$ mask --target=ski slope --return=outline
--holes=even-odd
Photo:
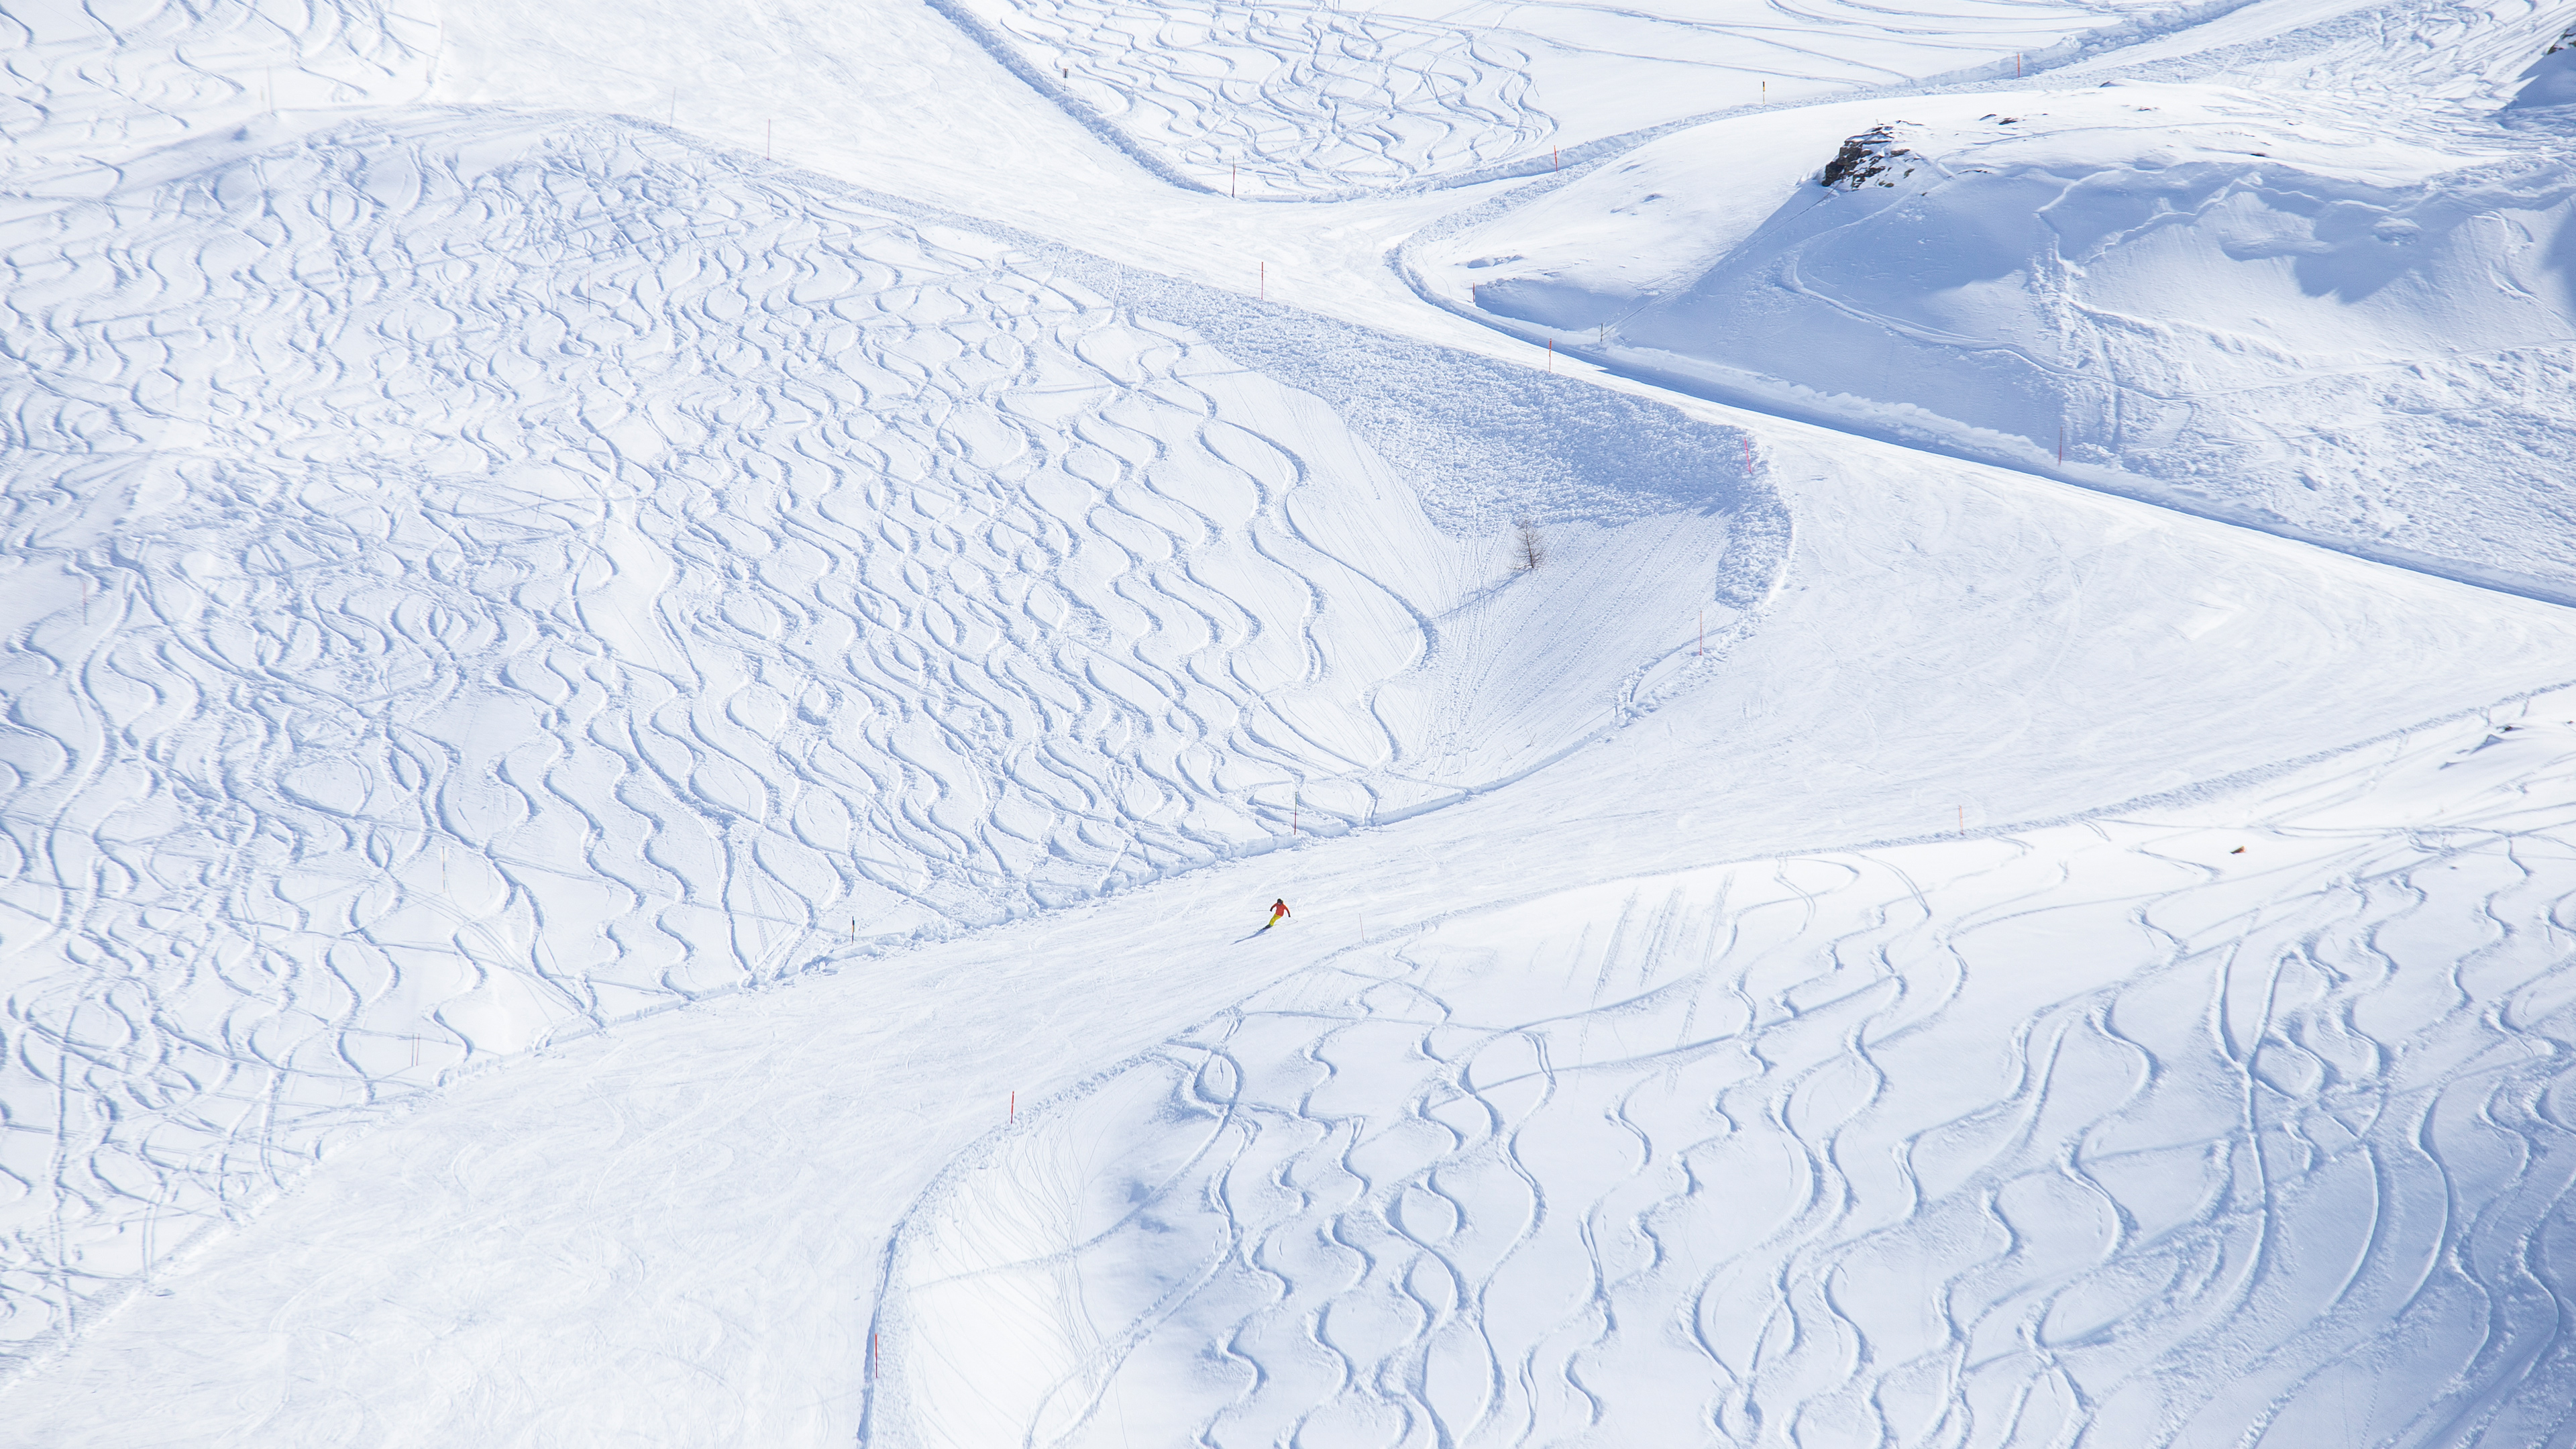
[[[0,224],[0,1444],[2541,1444],[2567,1436],[2564,1042],[2571,647],[2564,471],[2564,18],[2499,5],[1398,10],[1070,6],[278,5],[13,9]],[[1878,125],[1884,170],[1829,190],[1815,171]]]
[[[955,1167],[908,1218],[888,1271],[879,1434],[922,1444],[1724,1442],[2155,1443],[2253,1435],[2288,1443],[2548,1442],[2569,1425],[2554,1279],[2571,1249],[2565,1202],[2576,1160],[2562,1067],[2576,1020],[2561,877],[2570,858],[2571,697],[2557,694],[2488,720],[2363,752],[2216,810],[2121,812],[2009,836],[1747,862],[1560,893],[1343,951],[1142,1055]]]
[[[18,1254],[60,1281],[16,1303],[20,1341],[55,1331],[245,1197],[277,1184],[351,1118],[483,1058],[802,967],[1012,917],[1272,845],[1281,829],[1335,832],[1522,773],[1602,726],[1592,709],[1529,689],[1532,673],[1632,695],[1696,609],[1732,618],[1776,570],[1773,508],[1721,433],[1708,474],[1640,478],[1612,448],[1519,447],[1520,483],[1555,481],[1563,566],[1515,590],[1472,469],[1411,489],[1323,404],[984,238],[798,192],[656,136],[426,120],[400,133],[346,128],[283,159],[252,154],[54,225],[55,255],[13,288],[21,503],[14,525],[13,799],[28,824],[6,932],[33,1041],[0,1087],[39,1130],[11,1139]],[[1570,587],[1627,599],[1662,637],[1572,632],[1528,658],[1519,620]],[[1593,536],[1653,532],[1664,563],[1617,581]],[[1422,448],[1451,424],[1379,398],[1373,422]],[[1508,427],[1447,445],[1455,459],[1514,441]],[[1577,395],[1610,421],[1641,409]]]

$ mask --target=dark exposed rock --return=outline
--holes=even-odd
[[[1882,124],[1860,135],[1847,139],[1838,154],[1826,166],[1818,179],[1823,186],[1854,190],[1912,154],[1896,144],[1891,126]]]

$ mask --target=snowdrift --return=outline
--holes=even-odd
[[[1950,96],[1730,122],[1660,140],[1517,211],[1419,250],[1427,284],[1490,315],[1560,335],[1567,348],[1702,393],[2068,478],[2363,553],[2557,598],[2576,598],[2571,390],[2576,375],[2575,164],[2551,136],[2467,124],[2381,128],[2355,113],[2224,87],[2123,84],[2076,92]],[[1863,173],[1829,186],[1815,178],[1839,147],[1877,129]]]

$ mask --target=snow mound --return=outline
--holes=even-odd
[[[1718,125],[1668,138],[1420,256],[1429,286],[1497,318],[1570,334],[1566,345],[1626,369],[1719,397],[2060,476],[2379,557],[2560,598],[2576,597],[2575,456],[2576,298],[2570,278],[2576,167],[2551,138],[2470,126],[2385,133],[2362,115],[2214,86],[2125,85],[2075,93],[1985,94],[1913,100],[1891,125],[1884,107],[1842,106]],[[1880,126],[1853,161],[1878,168],[1855,190],[1818,185],[1811,169],[1864,139],[1864,119]]]
[[[2576,1145],[2561,1067],[2576,1038],[2563,874],[2576,858],[2576,699],[2563,694],[2316,769],[2230,808],[2119,817],[1990,839],[1748,863],[1563,893],[1340,954],[1333,969],[1286,980],[996,1137],[923,1199],[899,1239],[884,1298],[875,1432],[920,1445],[1232,1443],[2165,1443],[2257,1433],[2284,1443],[2543,1442],[2563,1420],[2566,1204]]]

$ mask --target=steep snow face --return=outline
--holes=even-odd
[[[2516,78],[2520,84],[2506,110],[2538,110],[2576,105],[2576,27],[2559,36],[2542,56]]]
[[[1262,992],[991,1140],[927,1196],[899,1238],[882,1312],[875,1436],[901,1444],[1458,1443],[2064,1444],[2550,1442],[2565,1429],[2576,1109],[2563,1068],[2576,1037],[2565,882],[2576,863],[2576,698],[2564,694],[2333,763],[2228,807],[2122,816],[1999,839],[1770,860],[1574,891],[1367,946]]]
[[[1601,731],[1613,692],[1655,687],[1694,606],[1759,597],[1778,548],[1738,529],[1747,486],[1732,433],[1709,440],[1728,477],[1619,510],[1537,439],[1501,449],[1560,485],[1558,566],[1522,582],[1456,481],[1511,428],[1469,442],[1389,388],[1368,417],[1451,474],[1434,510],[1324,403],[984,236],[916,223],[617,123],[426,117],[333,133],[43,216],[11,254],[0,400],[16,455],[5,483],[6,854],[0,932],[11,1011],[0,1145],[0,1343],[28,1344],[69,1325],[158,1256],[307,1164],[337,1129],[478,1059],[812,965],[1030,912],[1488,786]],[[1566,588],[1631,604],[1630,633],[1546,621]],[[1623,529],[1653,534],[1660,567],[1598,543]]]
[[[1435,285],[1491,314],[1564,331],[1616,362],[1712,391],[2027,466],[2373,553],[2576,598],[2576,451],[2567,384],[2576,380],[2575,165],[2550,138],[2419,124],[2392,136],[2363,109],[2204,86],[2126,85],[2081,92],[1960,96],[1730,122],[1668,138],[1424,256]],[[1830,128],[1896,116],[1869,174],[1829,187],[1794,169],[1836,156]]]
[[[1117,0],[946,0],[942,7],[982,30],[1040,86],[1122,136],[1142,158],[1193,184],[1259,199],[1323,195],[1435,181],[1511,161],[1546,170],[1555,150],[1695,115],[1938,76],[2016,74],[2022,65],[2173,25],[2196,8],[2123,3],[1939,4],[1896,13],[1845,3],[1782,7],[1743,3],[1624,9],[1546,4],[1470,9],[1428,4],[1287,6],[1219,1],[1174,7]]]

